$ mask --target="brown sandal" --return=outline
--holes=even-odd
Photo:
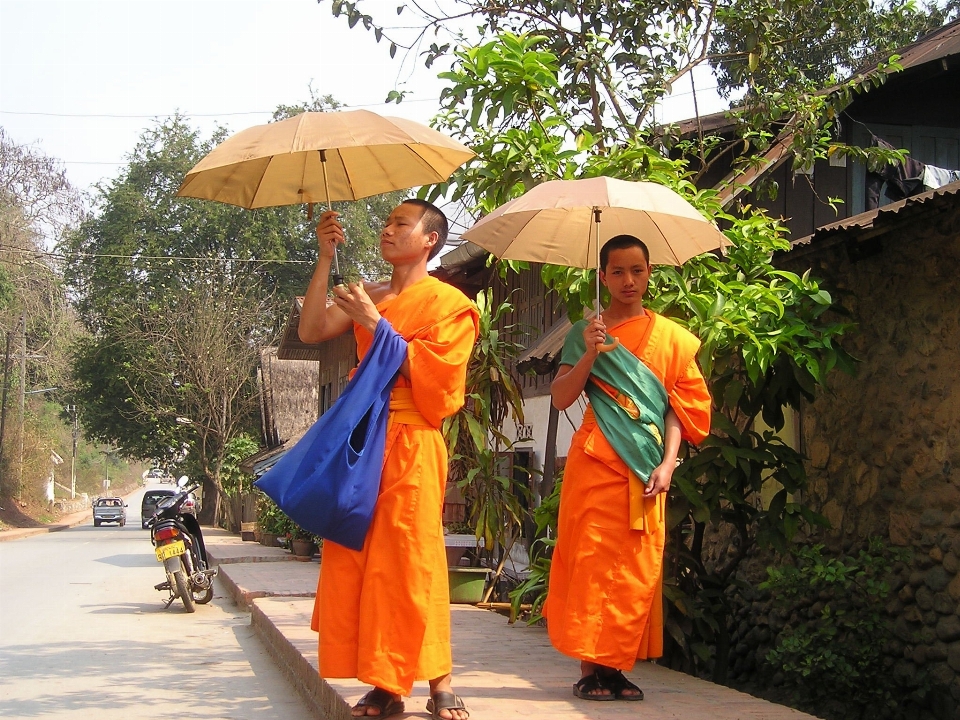
[[[440,712],[444,710],[452,711],[457,710],[464,712],[469,719],[469,711],[465,706],[462,699],[454,693],[450,692],[439,691],[432,693],[430,698],[426,704],[426,709],[434,720],[447,720],[440,716]]]
[[[365,694],[353,707],[353,709],[369,707],[377,708],[380,712],[376,715],[362,715],[353,717],[383,718],[403,713],[405,708],[402,700],[395,699],[392,694],[385,690],[380,688],[374,688]]]
[[[617,699],[613,687],[608,683],[607,678],[596,669],[594,672],[581,678],[573,687],[573,694],[582,699],[594,701],[612,701]],[[605,693],[596,693],[595,690],[605,690]]]
[[[627,679],[620,670],[616,670],[602,675],[604,682],[614,694],[615,699],[629,701],[640,701],[644,699],[643,691],[636,685]],[[630,694],[625,694],[625,691],[634,691]]]

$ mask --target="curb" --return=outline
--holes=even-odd
[[[247,556],[217,557],[214,551],[208,548],[208,555],[211,565],[249,564],[250,563],[263,563],[284,562],[293,561],[293,556],[289,554],[286,556],[259,556],[255,555]]]
[[[322,720],[352,720],[351,708],[329,684],[320,677],[318,670],[283,634],[254,602],[251,606],[251,625],[282,673],[294,687],[305,702]]]
[[[232,600],[242,610],[252,612],[255,600],[261,598],[315,598],[315,592],[280,591],[263,590],[259,589],[253,590],[247,590],[231,577],[228,566],[242,562],[231,559],[225,563],[211,563],[217,565],[220,570],[217,576]]]

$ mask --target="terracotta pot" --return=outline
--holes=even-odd
[[[312,540],[298,539],[294,539],[291,544],[291,548],[294,556],[299,558],[304,557],[308,559],[312,558],[317,549],[316,545]]]

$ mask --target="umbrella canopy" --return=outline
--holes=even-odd
[[[537,186],[484,217],[462,236],[502,259],[525,260],[587,269],[597,267],[599,248],[613,236],[631,234],[640,238],[649,247],[651,263],[678,265],[697,255],[722,248],[727,241],[719,229],[677,193],[657,183],[624,181],[607,177],[550,181]]]
[[[366,110],[329,112],[307,112],[279,122],[252,127],[235,134],[216,147],[188,173],[178,192],[178,196],[214,200],[250,209],[294,204],[354,200],[387,192],[446,181],[456,168],[475,155],[468,148],[430,128],[410,120],[381,116]]]

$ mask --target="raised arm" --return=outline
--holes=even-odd
[[[331,265],[336,246],[344,241],[343,230],[337,219],[340,213],[329,211],[323,214],[316,230],[318,239],[319,253],[317,265],[307,290],[301,314],[298,332],[300,339],[305,343],[318,343],[338,336],[350,330],[352,326],[351,318],[339,307],[327,303],[327,288]]]

